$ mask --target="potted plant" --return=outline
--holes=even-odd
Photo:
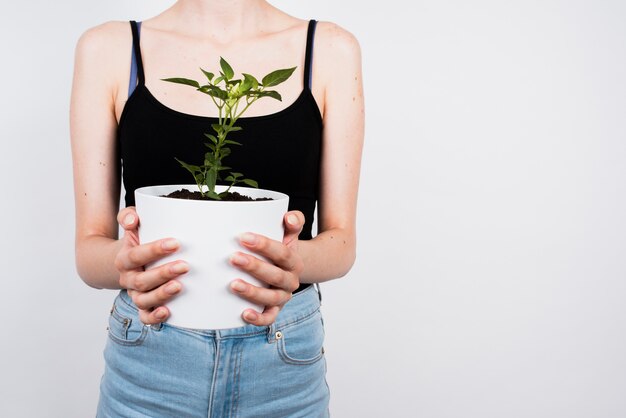
[[[242,78],[235,78],[235,72],[225,59],[220,58],[220,76],[201,69],[208,82],[204,83],[185,78],[168,78],[163,81],[187,85],[208,96],[218,109],[218,123],[210,125],[211,132],[203,135],[207,150],[200,165],[177,160],[194,177],[195,185],[166,185],[143,187],[135,191],[136,209],[141,222],[139,234],[142,243],[170,236],[180,239],[181,250],[146,267],[151,268],[179,258],[189,262],[190,270],[185,276],[183,290],[167,305],[171,312],[167,323],[188,328],[217,329],[237,327],[245,324],[240,314],[252,304],[229,292],[228,284],[236,277],[244,276],[247,281],[262,286],[261,282],[233,267],[228,262],[229,255],[241,249],[236,237],[243,232],[252,231],[280,241],[283,234],[283,217],[288,209],[288,196],[278,192],[260,189],[255,181],[226,166],[223,160],[232,153],[231,146],[243,146],[229,135],[242,129],[235,123],[256,101],[264,97],[281,100],[280,94],[271,88],[287,80],[296,68],[273,70],[259,81],[253,75],[242,73]]]

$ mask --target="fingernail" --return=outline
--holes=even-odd
[[[185,273],[189,271],[189,267],[187,263],[182,262],[180,263],[174,264],[171,268],[171,272],[175,273],[176,274],[180,274]]]
[[[287,221],[290,225],[295,226],[297,226],[299,222],[297,216],[291,214],[287,216]]]
[[[166,286],[165,291],[169,294],[173,295],[177,293],[181,288],[181,287],[180,283],[176,282],[171,282]]]
[[[249,321],[253,321],[257,320],[258,316],[255,312],[251,311],[248,311],[244,312],[244,319],[245,319]]]
[[[245,284],[239,281],[235,281],[231,283],[231,288],[234,290],[238,292],[243,292],[247,289],[246,288]]]
[[[124,224],[128,226],[134,223],[136,218],[133,214],[128,214],[124,219]]]
[[[241,234],[240,239],[243,243],[251,245],[253,245],[257,243],[258,239],[256,236],[256,235],[249,233],[243,233],[245,234]]]
[[[155,317],[159,320],[161,320],[166,318],[166,311],[163,309],[157,309],[156,314],[155,312]]]
[[[231,255],[230,260],[233,264],[241,266],[248,264],[248,259],[244,256],[238,253],[236,253]]]
[[[179,243],[178,240],[174,239],[168,239],[161,244],[163,249],[166,250],[174,250],[178,248],[179,247]]]

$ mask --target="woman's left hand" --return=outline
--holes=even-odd
[[[291,298],[293,293],[300,285],[299,276],[303,269],[303,262],[298,252],[298,236],[304,224],[304,215],[299,211],[290,211],[284,215],[284,235],[282,243],[254,233],[244,233],[240,238],[241,245],[248,250],[266,258],[269,262],[249,254],[238,252],[232,255],[230,259],[231,264],[259,280],[268,284],[269,288],[258,287],[240,279],[231,282],[231,289],[234,293],[255,304],[265,306],[264,312],[260,313],[252,309],[245,310],[242,314],[243,319],[248,323],[259,326],[267,326],[274,322],[280,310]]]

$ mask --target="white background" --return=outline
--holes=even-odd
[[[369,2],[356,0],[300,2],[281,0],[273,3],[296,16],[334,21],[353,32],[362,43],[368,128],[360,196],[358,261],[348,277],[323,286],[327,339],[328,380],[332,390],[332,412],[335,417],[515,418],[626,417],[626,25],[626,2],[614,0],[418,1]],[[94,417],[109,307],[115,293],[87,288],[75,274],[73,256],[73,201],[68,126],[68,109],[75,42],[85,29],[107,20],[145,19],[171,3],[163,0],[55,1],[32,0],[4,5],[0,21],[1,86],[0,113],[2,214],[0,311],[0,417],[73,418]]]

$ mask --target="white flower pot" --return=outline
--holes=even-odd
[[[181,246],[179,251],[147,266],[147,270],[177,259],[184,260],[190,265],[190,271],[179,279],[183,286],[183,291],[167,304],[171,314],[167,322],[176,326],[199,329],[221,329],[238,327],[246,324],[241,317],[242,312],[249,307],[262,311],[263,306],[256,306],[229,291],[229,284],[237,277],[257,285],[262,283],[229,264],[229,258],[235,251],[244,251],[237,238],[243,232],[253,232],[281,242],[283,235],[283,217],[288,209],[288,196],[277,192],[260,189],[237,187],[230,189],[254,198],[269,197],[275,200],[263,201],[201,201],[159,197],[183,188],[193,191],[197,190],[197,185],[169,185],[138,188],[135,192],[136,208],[140,222],[139,231],[140,243],[146,243],[168,237],[179,239]],[[223,191],[226,187],[218,185],[217,192]]]

